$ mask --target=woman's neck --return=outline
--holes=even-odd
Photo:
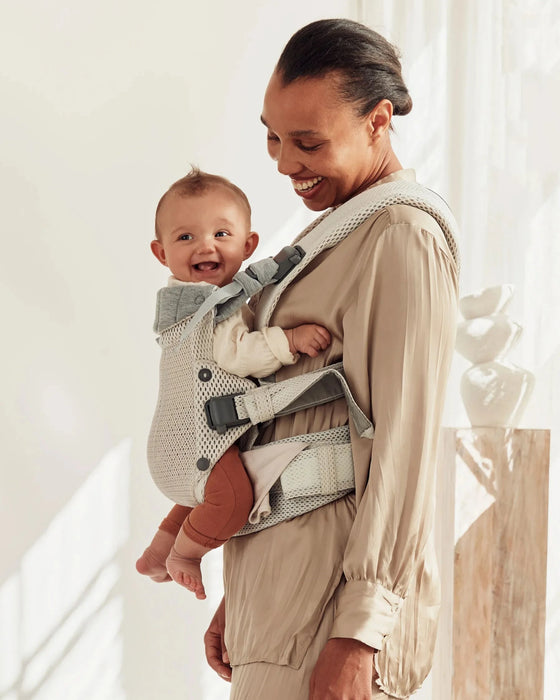
[[[391,146],[389,146],[383,156],[378,166],[376,174],[375,181],[379,180],[397,171],[402,169],[402,166]]]

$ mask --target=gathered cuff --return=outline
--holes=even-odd
[[[336,602],[334,623],[329,637],[354,638],[377,650],[382,649],[384,638],[392,632],[404,599],[378,584],[367,580],[349,580],[339,592]]]
[[[282,365],[290,365],[295,364],[299,357],[299,354],[293,354],[290,352],[288,339],[283,329],[276,326],[262,328],[262,332],[271,351],[277,359]]]

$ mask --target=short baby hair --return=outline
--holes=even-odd
[[[184,197],[198,196],[206,192],[215,187],[222,187],[228,189],[235,197],[247,214],[248,223],[250,229],[251,213],[251,208],[247,197],[242,190],[225,177],[204,172],[196,167],[192,167],[189,173],[172,184],[160,199],[156,209],[155,220],[155,228],[156,238],[160,241],[160,233],[158,225],[158,216],[166,200],[173,194]]]

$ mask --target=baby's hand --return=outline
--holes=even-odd
[[[290,345],[290,351],[294,354],[298,352],[314,358],[318,356],[319,352],[327,348],[331,342],[331,336],[327,329],[321,326],[314,324],[303,324],[292,329],[285,331]]]

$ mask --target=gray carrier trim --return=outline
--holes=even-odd
[[[157,292],[156,315],[154,323],[154,332],[158,334],[195,313],[209,296],[218,288],[213,285],[191,284],[186,283],[181,285],[164,287]]]

